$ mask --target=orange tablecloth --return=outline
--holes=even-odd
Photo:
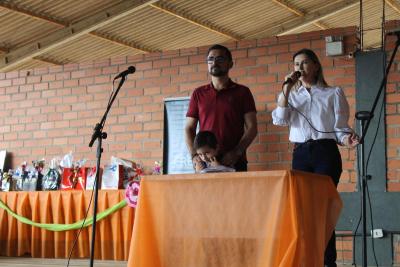
[[[133,267],[285,267],[303,266],[307,267],[322,266],[324,250],[338,218],[342,205],[339,195],[329,177],[294,171],[268,171],[264,172],[230,173],[191,175],[175,175],[143,178],[129,255],[128,266]]]
[[[0,192],[0,199],[15,212],[36,222],[45,223],[72,223],[83,219],[90,199],[91,191],[49,191],[45,192]],[[6,210],[0,209],[0,256],[18,256],[29,255],[33,257],[54,258],[67,258],[76,234],[78,230],[61,232],[54,232],[34,227],[21,223],[7,214]],[[96,226],[96,236],[95,255],[96,259],[111,260],[127,260],[132,231],[135,210],[127,206],[98,222]],[[124,199],[124,190],[99,190],[98,211],[103,211]],[[91,225],[82,231],[73,254],[73,258],[90,258]],[[88,215],[92,216],[93,202]]]

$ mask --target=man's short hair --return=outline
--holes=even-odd
[[[209,131],[199,131],[194,140],[194,149],[196,150],[202,147],[207,146],[211,148],[216,149],[218,143],[216,137],[213,132]]]
[[[227,56],[230,61],[232,61],[232,56],[231,52],[228,48],[224,46],[219,44],[214,44],[216,45],[211,46],[208,50],[207,56],[209,54],[211,50],[219,50],[224,51],[225,55]]]

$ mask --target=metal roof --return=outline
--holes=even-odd
[[[0,72],[63,64],[74,63],[125,55],[132,55],[191,47],[195,47],[238,40],[254,39],[326,29],[360,25],[360,3],[362,3],[363,33],[363,50],[381,47],[382,18],[387,21],[400,19],[400,0],[333,0],[329,1],[313,0],[193,0],[70,0],[0,0]]]

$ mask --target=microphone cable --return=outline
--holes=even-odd
[[[86,210],[82,224],[80,228],[76,234],[74,239],[73,244],[70,250],[66,267],[70,267],[69,266],[73,251],[75,248],[79,237],[83,229],[88,216],[89,211],[91,206],[92,201],[95,188],[97,181],[93,184],[93,186],[91,196],[89,201],[88,206]],[[99,172],[101,171],[99,170],[98,170]]]
[[[287,100],[289,108],[290,107],[293,109],[303,117],[304,117],[307,122],[314,131],[321,133],[327,133],[325,134],[334,133],[342,133],[351,134],[354,132],[346,131],[335,130],[329,131],[324,131],[316,129],[316,128],[306,116],[289,102],[289,98],[286,95],[284,91],[283,86],[288,82],[286,81],[282,84],[282,88],[281,90],[283,95]]]

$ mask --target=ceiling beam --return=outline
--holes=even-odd
[[[300,17],[304,17],[306,14],[300,10],[289,4],[284,0],[271,0],[275,3],[286,9],[292,13],[295,14]],[[317,21],[312,23],[314,24],[314,25],[323,30],[327,29],[328,27],[322,23]]]
[[[281,0],[273,0],[271,1],[277,4],[286,9],[292,13],[293,13],[301,17],[302,17],[306,14],[305,13],[294,7],[289,4],[285,1]]]
[[[150,6],[163,12],[183,20],[187,22],[203,28],[207,30],[223,36],[230,39],[237,41],[243,39],[243,37],[238,35],[234,33],[232,33],[222,29],[219,27],[207,21],[203,21],[192,16],[183,11],[179,10],[175,8],[172,8],[163,3],[158,2],[160,3],[151,4]]]
[[[54,65],[63,65],[67,63],[68,62],[61,62],[57,60],[50,59],[42,57],[34,57],[33,60],[39,61]]]
[[[8,53],[9,51],[9,49],[4,47],[0,47],[0,53]]]
[[[330,27],[320,21],[317,21],[313,23],[313,24],[322,30],[325,30],[330,28]]]
[[[6,9],[12,12],[17,12],[24,15],[41,21],[45,21],[54,24],[58,26],[65,26],[65,23],[61,21],[54,18],[51,18],[47,15],[35,13],[27,9],[12,3],[1,1],[0,3],[0,7],[4,9]]]
[[[82,36],[132,13],[149,5],[156,2],[158,0],[126,0],[106,10],[101,11],[78,22],[67,26],[52,33],[45,37],[18,48],[11,50],[3,56],[0,57],[0,71],[4,71],[16,65],[45,53],[59,46],[74,40]]]
[[[317,12],[310,13],[303,16],[281,24],[281,25],[269,28],[266,32],[269,36],[277,36],[291,33],[297,30],[302,27],[306,26],[313,23],[346,10],[355,6],[359,4],[359,0],[346,0],[344,1],[329,7],[323,8]]]
[[[69,23],[58,20],[51,17],[47,15],[35,13],[14,4],[6,3],[0,3],[0,7],[1,7],[13,12],[17,12],[26,16],[43,21],[45,21],[61,27],[68,27]],[[134,49],[144,53],[157,52],[154,50],[148,49],[136,44],[132,42],[125,42],[96,32],[91,32],[87,34],[97,37],[103,40],[106,40],[118,45]]]
[[[398,13],[400,13],[400,5],[396,2],[398,1],[392,0],[385,0],[386,4],[387,4],[392,8]]]
[[[90,35],[109,42],[113,43],[117,45],[126,47],[131,48],[137,51],[144,53],[159,52],[159,50],[157,50],[146,48],[133,42],[127,42],[107,35],[99,32],[91,32]]]

